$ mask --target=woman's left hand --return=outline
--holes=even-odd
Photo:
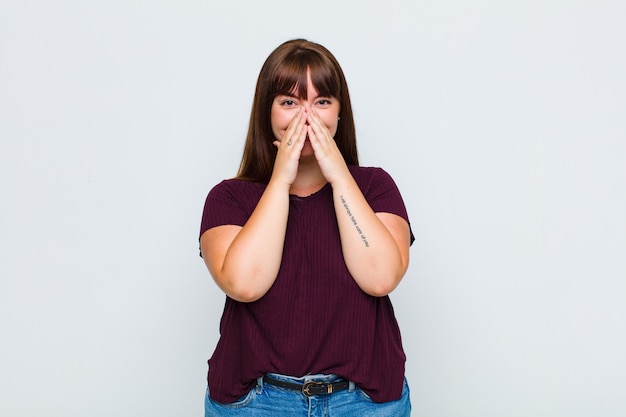
[[[311,110],[308,114],[308,136],[317,161],[324,176],[331,185],[345,176],[350,176],[346,163],[330,132],[315,110]]]

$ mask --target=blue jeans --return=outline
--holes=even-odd
[[[409,417],[411,410],[408,383],[405,379],[401,398],[395,401],[380,403],[373,402],[366,393],[351,383],[349,389],[333,393],[329,395],[316,395],[309,397],[300,392],[264,383],[262,378],[258,378],[256,387],[235,402],[227,404],[222,404],[211,400],[208,389],[205,400],[205,417],[235,417],[239,416],[254,417],[326,417],[330,416],[343,417]],[[340,379],[333,375],[314,375],[298,378],[275,374],[268,374],[273,378],[300,384],[308,380],[331,382]]]

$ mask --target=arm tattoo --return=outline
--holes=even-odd
[[[346,210],[347,215],[349,216],[354,226],[365,246],[365,247],[369,247],[369,244],[366,237],[361,229],[358,224],[354,216],[351,212],[348,206],[346,201],[342,195],[340,198],[343,205]]]

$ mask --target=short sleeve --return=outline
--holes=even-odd
[[[200,236],[207,230],[213,227],[224,225],[232,225],[243,226],[246,222],[251,214],[258,200],[254,201],[254,193],[246,185],[243,181],[225,180],[215,186],[209,193],[205,201],[200,230]]]
[[[353,172],[353,174],[371,208],[375,212],[384,212],[394,214],[399,216],[406,220],[410,228],[410,222],[406,208],[400,192],[394,180],[386,171],[381,168],[368,168],[370,169]],[[411,229],[411,245],[415,239]]]

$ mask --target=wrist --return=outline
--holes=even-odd
[[[281,179],[276,178],[272,176],[267,184],[266,191],[280,193],[288,194],[291,187],[291,184]]]
[[[356,185],[355,181],[346,165],[345,170],[343,170],[336,175],[335,174],[332,178],[328,178],[328,181],[334,189],[344,189],[349,188],[354,185]]]

